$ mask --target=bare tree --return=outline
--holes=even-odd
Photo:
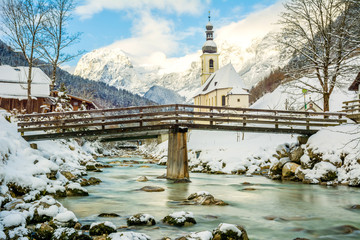
[[[281,15],[280,23],[282,27],[281,33],[278,39],[283,46],[292,49],[297,56],[298,61],[292,61],[288,70],[288,74],[299,82],[310,91],[320,93],[323,97],[324,111],[329,111],[329,103],[330,97],[335,87],[341,85],[339,81],[339,76],[345,76],[354,72],[354,68],[358,66],[350,61],[350,58],[359,53],[360,41],[360,31],[359,27],[360,17],[360,0],[290,0],[284,4],[285,10]],[[315,79],[316,82],[302,81],[300,77],[307,77],[311,79]]]
[[[4,27],[3,31],[8,37],[10,45],[13,46],[15,50],[20,50],[24,56],[28,64],[27,89],[27,95],[28,99],[26,108],[29,113],[32,109],[32,98],[31,94],[32,72],[34,62],[37,58],[36,51],[38,47],[37,43],[39,42],[40,31],[42,30],[44,18],[47,12],[47,5],[45,0],[1,0],[1,11],[2,15],[1,19]]]
[[[54,89],[56,78],[56,72],[58,67],[63,63],[69,61],[84,52],[80,51],[74,54],[66,54],[62,51],[71,45],[76,42],[79,38],[81,34],[80,33],[72,34],[68,34],[66,27],[71,18],[71,14],[75,7],[74,0],[50,0],[50,10],[44,25],[44,37],[41,38],[42,42],[39,42],[40,47],[43,57],[51,64],[52,68],[52,79],[51,90],[55,90]]]

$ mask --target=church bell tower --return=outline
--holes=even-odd
[[[209,17],[208,15],[209,20],[206,26],[206,41],[203,46],[202,49],[203,54],[201,56],[202,71],[201,72],[201,85],[203,85],[211,74],[219,69],[219,53],[217,53],[217,46],[215,42],[212,40],[214,39],[213,34],[214,33],[213,28],[213,24],[212,26],[210,19],[211,21],[210,10],[209,12]]]

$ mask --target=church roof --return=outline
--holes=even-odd
[[[238,73],[235,70],[232,64],[230,63],[229,63],[217,71],[210,75],[206,82],[202,85],[200,90],[196,95],[196,96],[201,94],[203,95],[211,92],[215,90],[220,89],[232,88],[232,90],[228,93],[231,94],[236,94],[245,95],[250,94],[244,89],[246,89],[244,84]]]

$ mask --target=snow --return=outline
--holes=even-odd
[[[82,186],[78,183],[70,183],[72,184],[68,184],[67,187],[69,189],[76,190],[80,190],[86,192],[88,192],[85,188],[81,187]]]
[[[115,231],[116,229],[116,227],[112,222],[106,221],[102,222],[96,222],[91,224],[90,229],[98,225],[103,224],[106,226],[107,226],[114,229]]]
[[[189,240],[211,240],[213,237],[212,232],[208,231],[203,231],[201,232],[193,233],[188,237],[186,238]]]
[[[241,237],[242,233],[236,226],[232,224],[222,223],[220,224],[219,224],[218,228],[221,232],[226,233],[228,231],[232,231],[237,234],[238,237]]]
[[[56,215],[54,219],[60,222],[64,222],[62,223],[68,222],[72,220],[72,221],[76,222],[78,221],[75,215],[72,211],[67,211],[67,210],[64,212],[60,213]]]
[[[27,99],[27,83],[28,67],[13,67],[6,65],[0,65],[0,96],[4,98],[8,98]],[[50,88],[49,88],[51,81],[47,75],[39,68],[32,68],[32,97],[50,97]]]
[[[150,240],[150,237],[146,235],[141,233],[131,232],[120,232],[116,233],[113,233],[108,236],[109,239],[116,240]]]
[[[152,219],[155,219],[152,215],[148,214],[141,214],[140,217],[140,221],[142,222],[146,222]],[[136,221],[137,219],[133,216],[132,216],[128,219],[131,221]]]
[[[196,95],[202,94],[206,94],[216,90],[217,89],[221,89],[232,88],[234,89],[234,93],[247,95],[249,94],[248,92],[244,90],[245,86],[241,78],[237,72],[235,70],[232,64],[230,63],[229,63],[217,71],[210,75],[206,82],[203,85],[201,90]]]
[[[194,216],[192,212],[189,212],[182,211],[178,212],[175,212],[171,214],[169,214],[169,216],[176,219],[176,221],[180,223],[181,222],[185,222],[186,220],[186,218],[194,218]]]
[[[42,206],[37,209],[39,215],[44,215],[52,217],[54,217],[58,214],[59,210],[59,208],[55,205],[53,205],[48,208],[46,208],[42,207]],[[61,222],[63,222],[62,220]]]
[[[8,215],[3,218],[2,220],[2,224],[6,227],[11,227],[18,226],[22,225],[26,223],[26,221],[24,217],[21,213],[14,213],[9,215]]]
[[[212,47],[216,48],[217,47],[216,43],[212,40],[208,40],[204,43],[203,47]]]

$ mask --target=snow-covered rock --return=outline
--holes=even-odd
[[[179,212],[175,212],[171,214],[170,214],[163,219],[163,222],[170,225],[179,226],[189,226],[197,223],[192,212],[189,212],[181,211]]]
[[[117,233],[113,233],[108,236],[109,239],[114,240],[150,240],[151,238],[145,234],[133,232],[119,232]]]

